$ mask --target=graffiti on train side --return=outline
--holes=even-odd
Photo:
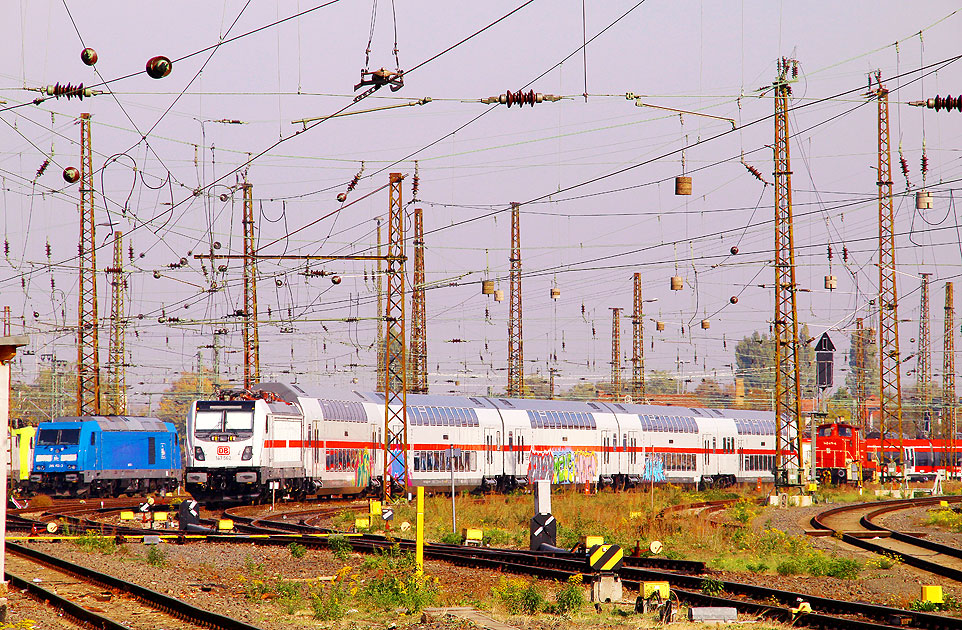
[[[592,482],[597,479],[597,459],[595,453],[587,451],[575,451],[569,448],[550,450],[531,450],[528,475],[529,481],[548,480],[555,484],[570,484]]]
[[[371,455],[369,450],[365,448],[360,450],[355,476],[355,484],[359,487],[365,487],[370,483],[371,477]]]
[[[659,458],[645,456],[642,479],[647,482],[661,482],[666,481],[666,478],[664,462]]]

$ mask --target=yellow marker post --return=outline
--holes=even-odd
[[[423,575],[424,569],[424,487],[417,487],[416,520],[416,566],[418,575]]]

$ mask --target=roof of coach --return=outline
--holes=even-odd
[[[42,422],[38,425],[38,429],[51,428],[61,428],[65,425],[77,425],[83,423],[96,422],[101,431],[131,431],[154,432],[168,432],[168,423],[154,417],[106,416],[85,416],[81,417],[69,416],[55,419],[51,421]],[[54,427],[49,425],[59,425]]]
[[[410,394],[406,397],[409,405],[438,407],[483,408],[494,408],[507,410],[584,412],[591,413],[618,413],[677,416],[683,416],[707,419],[719,418],[772,420],[772,412],[737,409],[722,409],[651,405],[617,402],[526,399],[486,396],[461,396]],[[270,391],[286,402],[295,403],[298,397],[383,404],[385,395],[379,392],[365,392],[347,389],[271,382],[256,384],[253,389],[263,391]]]

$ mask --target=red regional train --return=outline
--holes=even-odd
[[[824,483],[844,483],[856,480],[860,471],[863,480],[882,479],[888,476],[901,476],[902,470],[910,481],[934,480],[938,470],[957,471],[962,461],[962,440],[952,445],[945,439],[906,438],[901,440],[890,435],[883,441],[880,437],[865,438],[858,427],[845,423],[827,423],[817,427],[816,450],[816,465],[819,479]]]

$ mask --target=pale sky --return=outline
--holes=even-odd
[[[241,253],[240,196],[231,190],[248,155],[260,155],[245,169],[254,191],[259,243],[264,254],[371,253],[376,217],[387,214],[386,189],[340,211],[336,196],[365,164],[351,202],[387,184],[389,171],[407,173],[403,197],[408,213],[416,159],[425,224],[430,391],[479,393],[504,387],[508,304],[481,295],[480,280],[491,277],[507,292],[510,201],[522,204],[525,373],[561,370],[560,387],[610,375],[611,307],[622,307],[624,375],[631,374],[631,274],[644,276],[647,367],[730,381],[735,341],[756,330],[767,333],[772,316],[773,189],[751,175],[740,158],[772,182],[773,101],[769,90],[781,55],[799,59],[790,121],[799,286],[799,317],[816,337],[827,329],[843,352],[856,315],[870,318],[877,273],[876,106],[864,97],[868,73],[879,69],[891,95],[902,356],[915,353],[919,314],[919,272],[932,273],[933,366],[941,373],[943,283],[958,276],[962,259],[957,212],[950,200],[962,172],[959,154],[962,115],[908,107],[906,101],[962,93],[962,63],[956,61],[961,20],[953,2],[642,2],[585,3],[569,1],[536,1],[425,65],[419,65],[524,3],[394,2],[399,65],[409,72],[400,91],[382,90],[345,111],[379,108],[432,97],[432,103],[330,119],[300,134],[292,121],[334,113],[352,102],[370,32],[372,2],[170,2],[153,11],[138,2],[4,2],[0,22],[0,100],[0,167],[4,236],[10,252],[0,263],[0,294],[14,315],[14,332],[31,334],[33,354],[19,360],[27,381],[50,355],[73,362],[77,298],[78,185],[65,185],[61,171],[79,165],[79,113],[92,113],[99,269],[109,266],[111,226],[128,234],[135,253],[130,269],[128,381],[135,404],[157,398],[177,372],[196,367],[198,350],[209,368],[213,330],[229,330],[221,369],[226,379],[241,377],[240,322],[225,316],[241,306],[241,266],[232,260],[210,294],[210,267],[190,258],[221,242],[220,253]],[[259,266],[262,372],[266,379],[373,388],[375,323],[373,263],[323,264],[344,282],[303,276],[304,264],[264,262]],[[392,4],[378,2],[369,68],[395,68]],[[97,85],[105,80],[113,94],[15,107],[39,95],[23,89],[61,83]],[[898,165],[900,145],[913,187],[920,187],[923,132],[935,208],[917,212]],[[480,99],[522,89],[566,97],[520,109],[481,104]],[[171,75],[156,81],[142,71],[155,54],[176,60]],[[673,195],[684,146],[685,169],[695,180],[692,197]],[[652,105],[702,112],[737,122],[641,107],[624,97],[630,91]],[[98,51],[97,73],[79,61],[84,44]],[[100,279],[100,316],[109,315],[109,286]],[[914,357],[903,365],[903,383],[914,384]],[[229,40],[315,6],[304,16]],[[838,276],[838,290],[822,289],[827,274]],[[668,290],[677,268],[686,289]],[[334,214],[289,238],[285,235],[329,213]],[[103,362],[107,357],[107,322],[101,332]],[[157,322],[162,313],[181,322]],[[184,256],[188,266],[168,268]]]

